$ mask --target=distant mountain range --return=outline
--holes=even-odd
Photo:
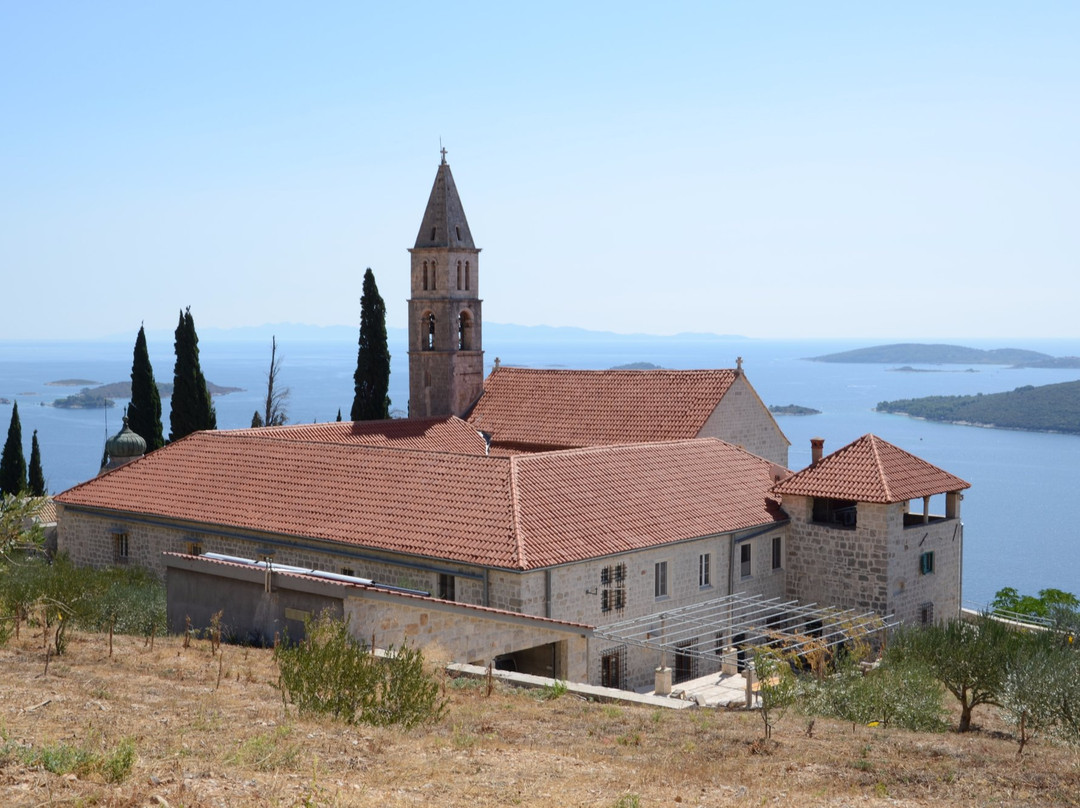
[[[1037,351],[1009,348],[987,350],[944,344],[900,343],[858,349],[809,358],[811,361],[841,363],[866,363],[889,364],[896,363],[921,364],[1005,365],[1033,368],[1080,368],[1080,356],[1054,357]]]

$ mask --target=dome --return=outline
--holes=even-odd
[[[124,459],[132,459],[144,455],[146,451],[146,440],[130,429],[126,414],[123,419],[123,426],[120,432],[108,439],[106,443],[106,451],[110,458],[120,461]]]

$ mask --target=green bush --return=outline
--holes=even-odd
[[[807,678],[800,681],[798,707],[804,714],[830,717],[861,724],[875,723],[918,731],[940,731],[946,728],[942,688],[936,680],[920,667],[896,664],[888,665],[883,664],[864,674],[857,662],[843,664],[834,674],[823,678]]]
[[[37,617],[44,620],[46,628],[56,627],[56,652],[63,653],[67,627],[90,631],[107,631],[111,628],[117,633],[153,636],[164,630],[166,621],[166,596],[163,584],[150,573],[137,568],[95,569],[75,566],[65,555],[57,556],[51,562],[40,556],[11,554],[0,569],[0,609],[7,625],[13,622],[17,629],[21,622]]]
[[[427,672],[421,651],[405,646],[389,649],[385,658],[380,659],[365,644],[349,635],[348,622],[323,613],[318,619],[305,621],[306,640],[294,645],[288,644],[288,638],[274,650],[283,700],[294,703],[302,714],[325,714],[346,722],[409,727],[439,720],[445,712],[445,700],[440,697],[438,682]]]

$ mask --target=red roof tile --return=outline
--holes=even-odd
[[[876,503],[892,503],[970,488],[969,483],[871,434],[867,434],[781,482],[773,488],[774,493],[831,498]]]
[[[525,567],[550,565],[644,548],[681,540],[743,529],[786,519],[775,500],[768,495],[774,464],[718,439],[695,439],[675,442],[605,446],[513,457],[516,525]]]
[[[454,416],[426,419],[394,419],[375,421],[335,422],[312,424],[302,424],[235,430],[239,434],[283,440],[346,444],[360,444],[376,446],[392,446],[422,450],[482,455],[486,453],[486,442],[473,426]]]
[[[678,440],[696,437],[736,377],[736,370],[617,370],[595,371],[532,369],[501,366],[490,374],[485,383],[485,391],[467,419],[473,426],[491,434],[495,443],[552,448],[568,448],[608,444]]]
[[[606,447],[506,457],[437,453],[360,445],[284,440],[238,432],[199,432],[57,496],[61,504],[140,514],[377,548],[389,551],[511,569],[533,569],[784,520],[776,502],[768,497],[773,464],[716,439]]]

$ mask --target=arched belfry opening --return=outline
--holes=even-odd
[[[471,314],[467,311],[463,311],[459,314],[458,323],[458,350],[473,350],[472,343],[472,319]]]
[[[409,300],[410,415],[418,417],[449,415],[465,416],[483,391],[482,321],[479,294],[479,255],[444,150],[411,254],[412,293]],[[444,267],[441,284],[438,275],[440,267]]]

